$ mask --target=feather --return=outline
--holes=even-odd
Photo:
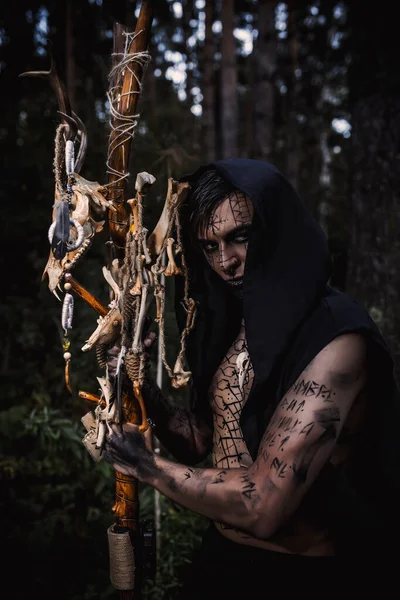
[[[70,235],[70,220],[69,207],[67,203],[62,201],[56,201],[55,206],[56,215],[55,220],[55,228],[51,243],[51,248],[55,259],[62,260],[65,256],[67,252],[67,245]]]

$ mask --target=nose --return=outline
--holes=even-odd
[[[240,259],[235,253],[228,255],[223,252],[221,256],[221,268],[224,273],[231,276],[235,274],[236,271],[240,265]]]

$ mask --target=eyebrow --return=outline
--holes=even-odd
[[[250,229],[251,225],[250,223],[248,224],[243,224],[238,226],[234,228],[230,231],[224,236],[226,241],[230,241],[242,233],[247,233]],[[207,238],[198,238],[197,242],[204,245],[214,241]]]

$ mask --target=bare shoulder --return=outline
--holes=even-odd
[[[367,351],[367,345],[365,337],[359,333],[346,333],[335,338],[321,350],[310,364],[308,368],[316,374],[322,373],[331,379],[331,383],[340,388],[351,386],[358,381],[366,379]]]

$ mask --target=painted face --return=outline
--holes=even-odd
[[[211,215],[208,225],[200,232],[198,240],[206,259],[213,269],[239,296],[242,288],[249,233],[254,210],[251,201],[245,194],[239,192],[231,195],[219,204]]]

